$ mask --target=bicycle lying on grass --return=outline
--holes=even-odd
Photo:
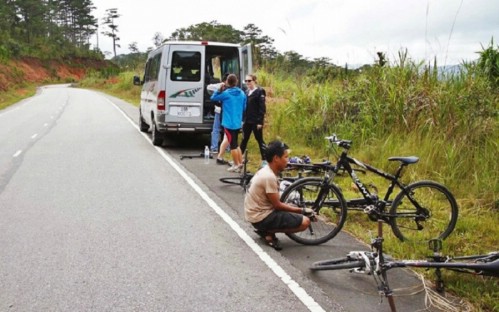
[[[335,165],[321,164],[315,166],[320,166],[326,173],[322,178],[312,177],[297,180],[284,191],[281,197],[281,201],[304,208],[311,208],[316,212],[318,221],[311,225],[308,230],[297,233],[287,234],[290,238],[302,244],[313,245],[324,243],[339,233],[346,219],[347,209],[364,211],[373,222],[380,219],[389,224],[395,236],[401,240],[424,241],[433,238],[445,239],[453,230],[456,224],[458,216],[458,206],[454,197],[446,187],[436,182],[425,180],[405,185],[400,180],[403,169],[409,165],[417,163],[420,159],[414,156],[408,157],[390,157],[388,161],[398,161],[400,164],[394,175],[382,171],[347,155],[352,144],[351,140],[341,140],[334,135],[326,138],[332,146],[336,145],[343,149]],[[370,192],[364,183],[358,177],[352,165],[359,166],[362,170],[374,173],[390,182],[384,198],[380,199],[377,194]],[[345,200],[342,190],[334,183],[334,178],[341,171],[346,171],[361,194],[362,198]],[[396,186],[400,191],[392,201],[391,196]]]
[[[499,251],[492,252],[483,255],[457,256],[452,257],[441,255],[442,240],[438,239],[429,240],[429,247],[433,251],[433,255],[427,257],[427,260],[388,260],[388,256],[383,253],[383,234],[382,230],[384,219],[378,219],[378,236],[372,240],[371,247],[371,251],[352,251],[348,253],[346,257],[316,262],[309,268],[313,271],[350,269],[351,272],[364,273],[373,276],[378,288],[380,295],[387,297],[391,310],[396,311],[393,295],[393,291],[390,289],[387,277],[387,271],[393,268],[399,268],[410,267],[434,269],[436,278],[435,283],[437,292],[444,292],[444,284],[441,274],[441,269],[446,269],[469,274],[499,277]]]

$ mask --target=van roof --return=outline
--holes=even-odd
[[[211,41],[168,41],[161,44],[164,45],[207,45],[218,46],[237,47],[241,47],[241,45],[240,44],[226,43]]]

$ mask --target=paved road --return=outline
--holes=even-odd
[[[146,136],[139,133],[134,123],[138,117],[137,109],[125,102],[96,92],[59,86],[43,88],[38,95],[0,112],[0,311],[291,311],[323,310],[330,311],[388,311],[386,300],[380,304],[375,285],[370,277],[342,272],[309,273],[308,266],[311,262],[344,255],[347,250],[367,248],[345,233],[322,246],[309,247],[296,244],[283,236],[284,251],[277,252],[262,245],[242,217],[242,192],[236,187],[222,185],[217,178],[227,175],[224,167],[213,164],[205,165],[202,159],[178,159],[181,154],[201,152],[207,138],[198,139],[190,137],[169,141],[164,148],[154,148]],[[423,297],[419,295],[395,298],[400,311],[415,311],[423,308]],[[412,277],[399,271],[392,275],[395,288],[419,283]]]

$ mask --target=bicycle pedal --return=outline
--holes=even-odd
[[[369,205],[365,207],[363,211],[364,213],[369,214],[373,212],[371,211],[373,211],[377,208],[373,205]]]

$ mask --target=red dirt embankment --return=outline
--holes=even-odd
[[[45,83],[57,81],[64,82],[73,82],[78,81],[84,77],[90,70],[97,70],[110,67],[117,67],[112,63],[105,60],[100,60],[81,58],[75,58],[68,60],[44,60],[28,57],[10,60],[0,63],[0,92],[10,89],[23,86],[28,83]]]

